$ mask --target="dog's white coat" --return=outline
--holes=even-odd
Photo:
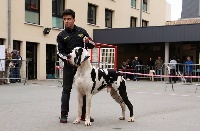
[[[90,59],[88,59],[84,61],[85,56],[88,56],[89,54],[87,50],[83,49],[81,60],[81,62],[83,62],[79,67],[78,65],[77,71],[74,78],[74,85],[77,89],[78,95],[78,114],[77,118],[73,123],[75,124],[80,123],[81,116],[82,112],[83,98],[84,95],[86,95],[86,112],[85,125],[87,126],[91,125],[90,118],[90,111],[92,95],[93,95],[99,92],[97,87],[98,87],[105,81],[102,76],[100,80],[97,80],[98,78],[98,69],[92,66],[89,60]],[[125,118],[125,114],[126,106],[121,97],[117,92],[121,81],[125,79],[122,77],[118,77],[117,81],[115,81],[112,85],[112,87],[110,93],[113,98],[115,97],[116,103],[117,101],[120,105],[122,109],[122,114],[119,119],[122,120],[126,119]],[[96,76],[96,85],[91,94],[91,91],[93,86],[93,82],[91,76],[91,72],[93,68],[95,69]],[[71,59],[72,64],[75,65],[75,63],[74,59],[76,56],[75,51],[76,49],[76,47],[70,55],[72,56]],[[134,121],[134,117],[130,117],[128,120],[129,122],[133,122]],[[104,70],[105,73],[108,74],[106,71],[108,70]]]

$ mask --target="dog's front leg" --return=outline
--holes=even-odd
[[[85,126],[91,126],[90,117],[90,110],[91,104],[92,94],[87,94],[86,97],[86,113]]]
[[[81,116],[82,112],[83,101],[83,97],[79,92],[78,97],[78,115],[76,119],[73,123],[76,124],[80,123]]]

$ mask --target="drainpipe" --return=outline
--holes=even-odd
[[[11,50],[11,0],[8,0],[8,52],[12,51]]]
[[[143,4],[143,0],[139,1],[141,2],[140,5],[140,27],[142,27],[142,16]]]

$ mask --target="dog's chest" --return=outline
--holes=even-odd
[[[76,74],[74,84],[78,91],[79,92],[85,93],[92,89],[92,85],[93,85],[92,79],[90,73],[85,73],[83,74],[79,73],[81,74]]]

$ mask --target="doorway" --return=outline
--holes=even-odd
[[[46,74],[47,78],[46,76],[47,79],[51,79],[55,78],[55,62],[57,61],[56,46],[56,45],[51,44],[47,44],[46,47]]]
[[[37,79],[37,43],[30,42],[26,42],[26,58],[28,62],[28,79]]]

